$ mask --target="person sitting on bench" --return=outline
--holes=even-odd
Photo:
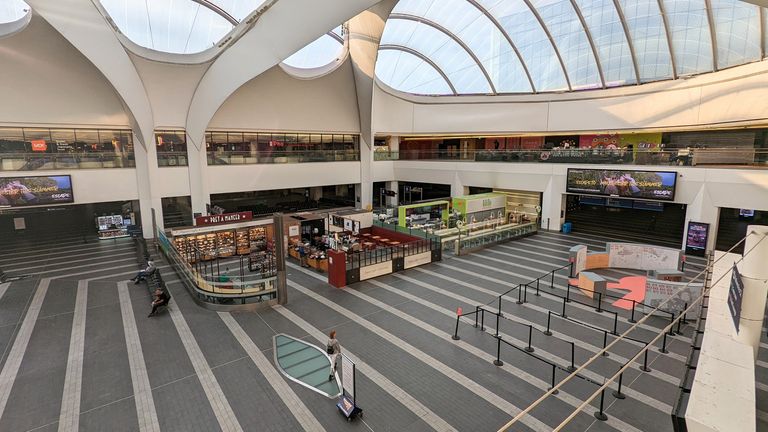
[[[157,269],[154,263],[150,258],[147,262],[147,267],[138,272],[136,276],[130,280],[135,282],[137,284],[144,280],[146,277],[151,275]]]
[[[152,308],[151,312],[147,317],[151,317],[155,315],[157,311],[157,309],[163,306],[167,306],[170,300],[170,296],[168,292],[159,288],[156,289],[154,294],[155,298],[152,304]]]

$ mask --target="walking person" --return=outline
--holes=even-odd
[[[329,381],[332,381],[334,378],[336,370],[336,366],[338,358],[341,352],[340,344],[336,338],[336,331],[334,330],[329,333],[329,339],[327,342],[327,353],[330,358],[330,364]]]

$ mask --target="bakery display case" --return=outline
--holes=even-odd
[[[235,240],[235,231],[220,231],[216,233],[216,249],[219,257],[227,257],[232,256],[236,253]]]

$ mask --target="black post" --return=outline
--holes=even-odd
[[[528,286],[527,282],[524,286],[523,301],[523,303],[526,303],[527,301],[527,290]]]
[[[618,386],[617,390],[612,392],[612,395],[617,399],[625,399],[626,397],[621,391],[622,385],[623,373],[619,374]]]
[[[566,295],[565,300],[566,298],[566,302],[570,302],[570,290],[571,284],[569,283],[567,283],[567,288]]]
[[[540,277],[536,279],[536,291],[535,295],[538,296],[540,296],[539,291]]]
[[[552,364],[552,372],[551,385],[550,389],[551,389],[555,387],[556,373],[556,365],[554,364]],[[557,394],[560,392],[557,390],[555,390],[551,393],[553,394]]]
[[[645,372],[650,372],[651,370],[648,366],[648,347],[646,344],[646,348],[644,354],[644,360],[643,365],[639,369]]]
[[[595,294],[599,295],[598,296],[598,301],[597,305],[596,312],[601,313],[602,311],[602,306],[601,308],[602,302],[602,293],[599,292]]]
[[[453,336],[452,337],[453,340],[459,340],[460,338],[458,335],[458,331],[460,316],[457,315],[456,322],[455,331]]]
[[[551,273],[551,287],[550,287],[552,291],[554,288],[554,269]]]
[[[670,336],[674,336],[675,334],[674,329],[673,331],[674,325],[674,312],[670,312],[670,327],[668,333]]]
[[[613,330],[613,334],[615,335],[619,334],[617,332],[618,314],[619,313],[614,313],[614,321]]]
[[[485,330],[484,323],[484,315],[485,309],[483,308],[481,308],[481,315],[480,330],[483,331]]]
[[[676,333],[682,335],[681,327],[683,319],[682,316],[680,316],[677,322],[677,328]],[[679,315],[682,315],[682,311],[681,314]]]
[[[478,324],[478,320],[479,310],[480,306],[476,306],[475,317],[475,321],[474,326],[476,329]]]
[[[533,326],[531,325],[529,325],[528,344],[528,346],[524,349],[528,352],[534,352],[535,350],[532,346],[532,332]]]
[[[575,363],[575,344],[574,342],[570,342],[571,346],[571,365],[566,368],[568,372],[572,372],[576,370]]]
[[[665,333],[663,337],[663,342],[662,347],[658,350],[662,353],[666,354],[669,352],[666,348],[667,340],[667,334]]]
[[[500,295],[498,298],[498,314],[501,315],[502,300],[502,296]]]
[[[545,330],[544,335],[551,336],[552,334],[552,332],[550,330],[551,316],[552,312],[550,311],[548,311],[547,325],[546,332]]]
[[[605,414],[603,410],[604,406],[604,394],[605,390],[603,389],[601,392],[600,400],[599,411],[595,412],[594,415],[595,418],[601,421],[606,421],[608,418],[606,414]]]
[[[518,299],[516,303],[517,304],[523,304],[522,295],[521,285],[518,285]]]
[[[497,366],[501,366],[504,364],[503,363],[500,359],[500,351],[501,341],[501,337],[497,336],[496,335],[497,341],[497,356],[496,360],[493,361],[493,364]]]
[[[496,332],[495,336],[498,337],[499,337],[499,326],[500,314],[497,314],[496,317]]]
[[[631,316],[629,320],[627,321],[630,323],[636,323],[636,321],[634,318],[635,314],[636,302],[633,298],[632,303],[632,307]]]
[[[573,271],[574,266],[574,262],[573,261],[569,261],[569,276],[574,274]]]
[[[566,318],[566,300],[564,297],[563,301],[562,312],[561,316],[564,318]]]
[[[688,304],[687,301],[684,305],[683,311],[685,312],[683,315],[682,322],[683,320],[683,324],[687,324],[687,314]]]
[[[603,349],[605,349],[607,345],[608,330],[604,330]],[[606,357],[610,354],[606,351],[605,350],[601,355]]]

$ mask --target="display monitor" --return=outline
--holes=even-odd
[[[742,217],[754,217],[755,210],[745,209],[740,209],[739,211],[739,215]]]
[[[37,176],[15,177],[4,177],[0,178],[0,207],[17,207],[72,203],[74,202],[73,190],[70,175],[58,175],[56,176]]]
[[[709,228],[709,224],[705,223],[690,221],[688,224],[688,228],[686,236],[686,253],[694,255],[703,256],[707,246]]]
[[[566,192],[571,193],[617,197],[669,201],[674,201],[677,172],[659,171],[609,170],[605,169],[581,169],[569,168],[567,175]]]

